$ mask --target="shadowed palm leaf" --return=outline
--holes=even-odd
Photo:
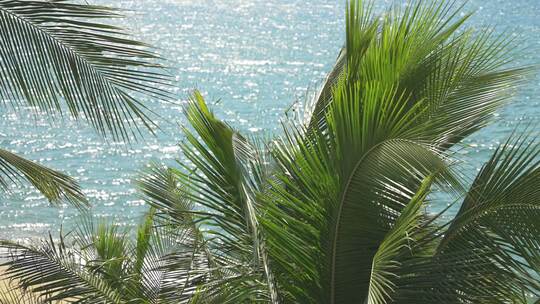
[[[163,259],[163,269],[167,269],[169,275],[163,282],[161,293],[164,299],[178,303],[183,303],[191,301],[196,293],[213,275],[217,275],[215,262],[202,233],[199,229],[196,220],[200,213],[194,210],[194,204],[188,197],[186,190],[180,187],[177,176],[178,172],[173,169],[164,168],[154,164],[141,174],[137,182],[138,187],[149,204],[159,209],[155,216],[161,219],[157,222],[168,230],[172,235],[176,235],[178,240],[183,240],[178,246],[179,250],[172,252]]]
[[[149,203],[159,211],[157,215],[181,231],[189,230],[194,243],[199,262],[178,275],[178,280],[183,281],[185,276],[189,275],[193,277],[193,287],[198,288],[198,296],[191,301],[207,303],[277,302],[277,296],[257,218],[258,206],[255,194],[260,190],[265,179],[266,169],[264,158],[258,148],[226,124],[220,121],[211,113],[199,92],[195,92],[185,110],[186,115],[195,133],[188,129],[184,129],[187,138],[182,147],[186,157],[193,166],[182,166],[182,170],[172,169],[160,169],[155,166],[146,171],[139,181],[139,186],[147,198]],[[175,265],[176,256],[172,255],[169,264]]]
[[[104,279],[85,270],[78,250],[67,246],[62,239],[58,242],[54,242],[51,237],[49,241],[44,240],[40,246],[28,246],[12,242],[2,241],[0,245],[9,252],[3,257],[11,260],[2,265],[7,267],[5,277],[11,279],[20,278],[19,287],[23,289],[29,289],[33,292],[50,301],[61,299],[77,298],[85,296],[92,300],[88,303],[120,303],[120,296]]]
[[[27,105],[50,114],[69,112],[75,119],[83,115],[101,135],[109,135],[118,140],[128,140],[130,135],[128,127],[138,128],[135,122],[140,121],[150,129],[152,123],[135,95],[144,95],[157,98],[170,98],[164,89],[168,82],[167,77],[153,69],[161,67],[155,63],[157,56],[145,50],[148,45],[127,39],[121,29],[105,24],[100,20],[120,17],[114,9],[84,4],[78,4],[63,0],[41,1],[17,0],[0,0],[0,97],[2,103],[19,107]],[[76,181],[64,175],[26,160],[4,150],[0,150],[0,186],[6,188],[10,182],[26,178],[52,202],[57,202],[63,198],[79,207],[85,203]]]
[[[63,0],[41,1],[15,0],[0,0],[0,38],[2,42],[0,50],[0,97],[6,102],[17,106],[26,104],[49,113],[66,111],[66,107],[70,114],[77,118],[82,114],[102,135],[111,134],[113,138],[127,140],[129,135],[126,125],[136,127],[134,120],[139,119],[149,128],[151,123],[146,114],[141,110],[145,107],[132,95],[138,93],[159,98],[167,98],[168,94],[162,89],[167,82],[167,77],[149,70],[160,66],[152,62],[157,56],[145,50],[145,44],[127,39],[119,28],[102,23],[101,19],[120,17],[115,10],[105,7],[73,3]]]
[[[518,298],[524,293],[531,293],[540,297],[540,222],[540,145],[536,139],[519,138],[509,141],[497,149],[489,161],[484,165],[474,181],[464,200],[458,213],[450,225],[437,249],[435,257],[437,271],[447,275],[438,279],[435,288],[439,296],[452,293],[463,302],[486,303],[508,303],[508,299]],[[436,301],[447,303],[452,302],[443,298]]]
[[[30,181],[52,204],[57,204],[62,201],[66,201],[79,208],[87,207],[88,204],[79,186],[71,177],[25,159],[6,150],[0,149],[0,188],[4,190],[9,190],[9,185],[20,182],[24,179]]]

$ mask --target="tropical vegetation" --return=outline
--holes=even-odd
[[[144,126],[151,130],[155,127],[151,119],[152,113],[137,99],[144,95],[155,98],[171,99],[166,89],[169,83],[168,78],[156,61],[157,55],[148,50],[148,45],[129,39],[121,28],[109,25],[101,20],[122,17],[115,9],[85,4],[78,4],[63,0],[32,1],[26,0],[0,0],[0,97],[2,104],[11,106],[18,111],[30,110],[37,117],[44,114],[57,120],[67,114],[76,119],[84,118],[102,135],[117,140],[127,141],[141,133],[138,126]],[[88,207],[88,203],[80,187],[74,179],[62,173],[45,167],[0,147],[0,189],[6,191],[15,183],[30,182],[52,203],[58,204],[64,202],[70,203],[80,208]]]
[[[153,164],[142,171],[136,185],[151,208],[134,236],[111,223],[97,222],[84,215],[77,230],[31,245],[2,240],[0,246],[8,250],[6,275],[16,288],[26,290],[43,302],[66,301],[80,303],[534,303],[540,303],[540,144],[534,127],[521,128],[496,149],[474,177],[460,171],[459,155],[455,152],[463,140],[494,121],[496,111],[509,102],[513,91],[532,70],[527,67],[514,68],[514,43],[510,38],[465,27],[470,14],[461,15],[462,7],[447,1],[415,2],[404,7],[394,6],[380,16],[374,12],[372,5],[353,0],[347,6],[345,44],[331,72],[302,115],[283,121],[283,134],[268,142],[247,137],[215,116],[200,93],[195,91],[183,111],[190,125],[183,128],[182,157],[174,168]],[[443,206],[449,197],[453,200],[443,211],[433,211],[433,205]]]

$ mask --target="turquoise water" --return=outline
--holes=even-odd
[[[201,89],[209,101],[216,101],[213,107],[218,115],[232,125],[247,133],[262,134],[279,132],[279,120],[288,106],[320,82],[331,67],[343,40],[344,1],[298,0],[175,0],[94,0],[90,2],[135,10],[121,24],[130,29],[136,38],[157,46],[161,55],[168,59],[169,72],[174,76],[178,88],[175,92],[180,103],[195,88]],[[147,208],[137,194],[132,182],[138,171],[152,160],[173,164],[175,158],[181,157],[177,144],[183,138],[178,125],[183,123],[180,106],[147,100],[146,104],[163,117],[158,123],[163,130],[156,138],[148,137],[145,142],[131,145],[108,144],[87,126],[67,119],[63,122],[52,123],[44,119],[34,120],[29,112],[15,113],[8,108],[0,107],[0,142],[1,146],[69,174],[80,182],[94,207],[95,216],[113,218],[116,223],[131,225]],[[0,238],[18,238],[24,236],[40,236],[50,230],[57,230],[61,224],[69,227],[77,211],[71,208],[54,209],[35,191],[28,187],[13,189],[11,194],[0,194]],[[479,28],[487,23],[518,36],[527,52],[518,60],[520,64],[540,63],[540,0],[488,1],[471,0],[467,8],[478,11],[469,24]],[[516,96],[513,104],[498,113],[498,122],[466,141],[467,148],[461,152],[467,158],[469,171],[474,172],[489,155],[494,146],[504,139],[519,122],[539,122],[540,78],[535,76]],[[379,7],[387,5],[390,1],[375,1]]]

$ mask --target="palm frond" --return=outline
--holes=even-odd
[[[24,245],[2,240],[0,247],[8,251],[2,258],[8,261],[2,264],[7,267],[5,277],[16,282],[15,287],[30,291],[45,303],[60,301],[87,303],[189,303],[198,289],[205,281],[205,275],[210,273],[207,259],[203,250],[192,243],[191,235],[186,235],[185,230],[176,230],[155,219],[155,211],[150,211],[138,228],[135,241],[116,225],[101,221],[96,223],[87,216],[83,217],[76,230],[68,235],[61,235],[58,240],[49,239],[42,241],[40,246]],[[72,242],[71,247],[66,244],[67,240]]]
[[[350,1],[346,19],[347,20],[346,27],[347,34],[346,39],[346,46],[342,48],[331,71],[327,76],[320,89],[314,97],[313,107],[309,121],[309,127],[312,128],[316,125],[318,129],[324,129],[325,125],[325,117],[328,107],[332,100],[333,96],[332,92],[338,81],[347,70],[352,58],[361,58],[367,50],[370,44],[376,37],[379,24],[378,20],[372,16],[372,2],[367,4],[360,2],[356,2]],[[354,57],[347,53],[348,52],[354,53]]]
[[[141,193],[146,202],[158,211],[156,216],[161,217],[175,223],[178,227],[195,225],[192,213],[197,213],[194,209],[194,204],[189,199],[187,195],[187,189],[183,189],[179,183],[177,175],[181,174],[175,169],[161,166],[155,163],[152,163],[141,172],[136,182],[137,187]]]
[[[435,261],[456,277],[449,276],[440,282],[445,290],[452,289],[463,299],[480,303],[506,303],[508,298],[519,297],[524,291],[538,296],[540,292],[538,277],[540,273],[540,227],[538,221],[540,214],[538,198],[540,197],[540,145],[536,138],[519,137],[511,139],[497,149],[489,161],[482,167],[465,198],[458,213],[445,233],[444,238],[439,246]],[[457,265],[456,259],[469,256]]]
[[[527,141],[525,136],[510,140],[498,148],[490,160],[485,164],[465,197],[460,210],[454,219],[445,224],[441,218],[434,227],[423,227],[416,239],[410,256],[400,260],[402,266],[395,273],[398,277],[393,300],[398,303],[421,303],[426,302],[451,303],[530,303],[532,296],[537,296],[539,291],[538,276],[538,249],[536,200],[538,196],[538,145],[535,140]]]
[[[131,274],[127,266],[132,258],[129,254],[131,244],[127,230],[103,220],[96,222],[86,215],[77,226],[73,241],[74,247],[81,248],[80,254],[85,262],[85,270],[104,281],[112,288],[118,291],[128,289],[128,278]]]
[[[397,281],[401,280],[400,273],[396,270],[401,267],[404,259],[403,255],[410,255],[414,241],[413,237],[420,228],[424,213],[422,207],[431,186],[432,181],[432,177],[428,177],[422,184],[422,186],[402,212],[391,229],[380,244],[373,258],[371,268],[365,270],[371,273],[369,287],[368,296],[365,303],[372,304],[384,304],[394,302],[393,295],[397,288]]]
[[[220,258],[224,259],[230,268],[235,274],[229,275],[221,287],[228,289],[231,303],[244,299],[255,302],[258,297],[276,297],[271,284],[261,284],[266,279],[271,281],[261,238],[257,216],[258,205],[255,196],[260,173],[264,171],[256,148],[240,134],[213,116],[200,93],[195,92],[185,112],[190,123],[198,137],[189,130],[185,129],[187,143],[182,144],[184,153],[195,169],[192,174],[178,174],[181,184],[189,190],[191,200],[209,211],[204,223],[209,229],[209,236],[219,238],[219,244],[212,249],[218,250]],[[254,283],[242,287],[226,287],[239,280],[230,280],[239,274],[245,277],[254,277]]]
[[[278,146],[275,157],[283,171],[272,184],[272,188],[264,193],[266,206],[261,218],[267,237],[269,255],[281,292],[290,296],[292,301],[317,303],[329,301],[332,273],[335,286],[343,289],[349,281],[355,292],[336,289],[336,296],[346,296],[366,299],[369,282],[369,272],[376,249],[399,217],[406,205],[412,198],[419,182],[416,178],[440,171],[446,178],[438,181],[451,180],[445,171],[447,166],[439,156],[420,144],[403,140],[389,140],[373,148],[354,165],[348,179],[342,180],[336,178],[340,163],[333,163],[325,140],[320,140],[321,145],[314,143],[295,145],[290,143]],[[292,280],[296,284],[285,284]]]
[[[159,293],[159,298],[182,303],[190,301],[206,282],[214,276],[220,277],[219,270],[202,232],[199,227],[197,220],[205,216],[205,212],[195,210],[194,205],[188,197],[186,190],[181,188],[177,171],[171,168],[165,168],[156,164],[152,164],[143,171],[137,181],[138,188],[142,193],[145,201],[155,209],[156,224],[160,227],[153,230],[153,242],[149,248],[154,255],[163,257],[159,266],[153,268],[167,270],[160,281],[162,285]],[[163,240],[172,240],[173,245],[163,246]],[[165,255],[166,250],[158,248],[169,248],[169,251]],[[176,249],[170,252],[170,248]]]
[[[459,16],[462,6],[456,6],[456,1],[434,1],[428,4],[421,1],[414,1],[402,9],[395,5],[382,17],[373,16],[371,2],[353,0],[349,2],[346,19],[346,45],[339,56],[335,67],[317,95],[312,119],[308,126],[310,130],[317,124],[319,131],[326,128],[325,114],[333,99],[332,90],[338,86],[338,78],[344,78],[350,84],[371,86],[375,83],[384,88],[396,90],[396,97],[407,99],[403,113],[414,111],[424,113],[415,116],[416,124],[424,129],[409,130],[427,141],[435,143],[442,149],[446,149],[483,127],[491,121],[494,112],[509,100],[513,87],[521,82],[532,69],[528,68],[509,68],[513,57],[514,42],[505,35],[495,36],[492,31],[486,30],[477,34],[470,30],[460,30],[470,15]]]
[[[145,107],[137,98],[141,95],[164,99],[171,98],[165,89],[168,84],[168,78],[160,71],[154,71],[159,65],[155,63],[157,56],[153,53],[146,50],[147,45],[128,39],[120,28],[106,24],[101,20],[120,17],[117,11],[107,7],[73,3],[65,0],[38,1],[18,0],[0,0],[0,39],[2,43],[0,50],[0,97],[4,103],[9,103],[16,106],[28,105],[49,113],[68,111],[75,118],[82,116],[101,134],[110,135],[117,140],[128,140],[130,134],[127,127],[135,127],[138,131],[136,120],[141,120],[146,127],[151,128],[152,124]]]
[[[84,271],[79,252],[73,248],[68,248],[62,239],[57,243],[51,239],[42,241],[41,246],[30,246],[8,241],[0,241],[0,247],[9,251],[3,258],[8,260],[1,265],[7,267],[5,274],[9,280],[17,280],[20,288],[29,289],[45,301],[49,302],[66,299],[88,299],[88,303],[120,303],[121,296],[103,280]]]
[[[0,149],[0,189],[9,190],[10,185],[14,183],[19,183],[25,180],[29,182],[37,188],[51,203],[56,204],[65,201],[81,209],[87,208],[88,203],[80,187],[74,179],[62,173],[58,172],[26,159],[6,150]]]
[[[347,66],[333,86],[331,102],[323,106],[325,113],[322,122],[309,125],[308,131],[298,130],[289,135],[285,143],[278,146],[275,157],[281,167],[272,189],[265,200],[271,206],[262,220],[269,238],[270,256],[279,271],[276,275],[282,287],[293,301],[308,302],[361,302],[367,299],[370,280],[369,271],[377,248],[397,220],[425,176],[439,172],[438,182],[450,185],[459,191],[460,184],[447,169],[445,150],[484,124],[489,116],[505,97],[500,97],[501,89],[516,83],[522,70],[513,70],[493,82],[476,82],[480,98],[468,101],[473,108],[476,101],[480,110],[469,113],[472,124],[444,125],[440,121],[447,119],[463,122],[461,110],[456,107],[442,114],[432,110],[442,104],[449,107],[453,101],[445,95],[428,95],[442,88],[454,92],[472,78],[461,77],[461,72],[500,75],[498,68],[507,63],[505,49],[486,43],[482,37],[470,43],[455,33],[468,17],[456,18],[459,10],[451,4],[440,2],[424,5],[419,2],[407,7],[404,12],[390,12],[375,30],[365,30],[373,19],[357,11],[362,9],[359,2],[351,1],[347,22]],[[450,45],[456,41],[462,42],[464,50],[470,50],[468,60],[456,70],[441,64],[447,57],[454,58]],[[450,73],[459,85],[453,87],[442,81],[430,81],[442,71]],[[294,288],[285,282],[296,281]],[[303,269],[304,273],[298,273],[297,267]],[[434,85],[424,87],[418,84]],[[299,249],[293,250],[294,243]]]
[[[263,219],[267,234],[273,239],[271,259],[281,261],[281,247],[290,250],[291,243],[302,244],[300,255],[282,260],[285,274],[284,281],[295,280],[297,285],[290,291],[291,295],[299,291],[298,282],[305,284],[302,293],[309,291],[310,295],[297,294],[294,301],[307,302],[358,302],[366,299],[370,280],[369,271],[377,247],[387,234],[426,176],[439,172],[437,182],[459,186],[458,182],[448,170],[444,155],[409,131],[420,127],[412,123],[421,112],[412,110],[406,113],[408,97],[396,96],[398,90],[375,83],[371,85],[349,84],[345,76],[338,83],[333,93],[333,100],[326,115],[327,127],[308,136],[301,129],[277,148],[275,157],[283,171],[279,176],[279,182],[267,198],[267,204],[272,206]],[[291,264],[313,271],[310,275],[298,274],[286,264],[292,259],[299,259]],[[326,261],[319,267],[321,260]]]

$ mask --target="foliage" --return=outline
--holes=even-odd
[[[0,36],[3,42],[0,52],[0,89],[3,101],[19,107],[23,103],[49,113],[67,111],[76,118],[82,114],[103,136],[108,133],[116,139],[128,139],[126,124],[132,125],[134,118],[139,118],[148,126],[150,121],[142,110],[144,106],[133,97],[133,93],[141,93],[156,97],[168,97],[162,86],[167,84],[167,77],[144,68],[161,67],[151,61],[158,56],[142,48],[147,45],[126,38],[121,29],[101,22],[102,19],[119,18],[118,12],[110,8],[85,4],[78,4],[63,0],[41,1],[15,0],[1,0],[0,5]]]
[[[60,235],[59,241],[53,241],[52,237],[36,246],[6,241],[2,241],[1,246],[10,250],[5,258],[12,259],[5,275],[7,279],[19,278],[17,283],[20,288],[30,291],[44,302],[53,302],[61,300],[90,303],[172,303],[167,300],[172,297],[176,299],[189,298],[194,290],[189,286],[190,278],[186,277],[185,284],[181,285],[179,280],[184,273],[184,267],[189,267],[193,254],[191,249],[184,246],[190,236],[173,233],[165,227],[154,227],[154,214],[152,210],[138,227],[134,241],[126,230],[105,222],[94,223],[88,217],[83,220],[76,231],[68,235]],[[167,263],[173,254],[175,258],[175,264]],[[71,240],[71,244],[67,244],[67,239]],[[186,257],[180,256],[183,251]]]
[[[25,179],[29,181],[50,201],[57,204],[63,200],[69,202],[73,205],[82,208],[87,206],[87,202],[78,184],[70,177],[66,175],[50,169],[21,157],[6,150],[0,149],[0,189],[9,190],[10,183],[19,183],[21,179]]]
[[[22,288],[31,288],[42,295],[77,296],[81,302],[150,303],[338,303],[528,303],[530,296],[540,298],[540,213],[540,144],[534,134],[520,133],[501,145],[469,184],[456,170],[452,147],[490,122],[496,110],[509,101],[510,89],[519,84],[529,68],[512,68],[512,42],[487,32],[478,33],[462,28],[469,16],[459,17],[461,8],[445,1],[417,2],[402,9],[394,7],[381,17],[375,16],[369,6],[352,0],[346,12],[346,45],[307,114],[306,124],[284,123],[284,134],[265,146],[247,138],[213,115],[200,93],[195,92],[184,110],[191,127],[183,128],[187,138],[181,145],[185,161],[175,168],[149,167],[137,182],[148,203],[155,209],[154,222],[139,227],[136,250],[126,250],[128,241],[112,227],[106,235],[68,248],[62,242],[47,241],[46,250],[6,242],[2,246],[16,253],[7,263],[11,277],[21,280]],[[153,271],[136,271],[155,260],[166,265],[151,267],[170,274],[170,280],[160,287],[169,291],[164,298],[152,298],[144,291],[144,275]],[[176,236],[171,254],[139,257],[153,247],[139,232],[164,229],[169,231],[154,240]],[[459,211],[455,215],[429,213],[428,205],[439,202],[430,193],[442,190],[458,197]],[[95,247],[100,258],[85,258],[85,254],[75,254],[85,261],[72,264],[80,273],[57,265],[58,253],[81,251]],[[108,287],[109,300],[89,287],[88,281]],[[39,262],[43,267],[28,267]]]
[[[76,119],[83,117],[101,134],[117,140],[129,140],[131,130],[138,130],[139,122],[151,130],[153,124],[148,115],[149,111],[138,99],[141,95],[168,100],[170,96],[165,89],[169,84],[168,77],[159,70],[161,66],[155,62],[158,57],[147,49],[147,45],[129,39],[120,28],[104,23],[100,20],[120,17],[117,11],[106,7],[74,3],[64,0],[0,0],[0,98],[3,104],[19,109],[26,106],[34,110],[36,115],[44,113],[53,118],[66,112]],[[5,150],[0,150],[0,187],[5,188],[16,180],[27,179],[51,201],[56,203],[61,197],[81,208],[84,198],[76,182],[63,174],[33,163]]]

